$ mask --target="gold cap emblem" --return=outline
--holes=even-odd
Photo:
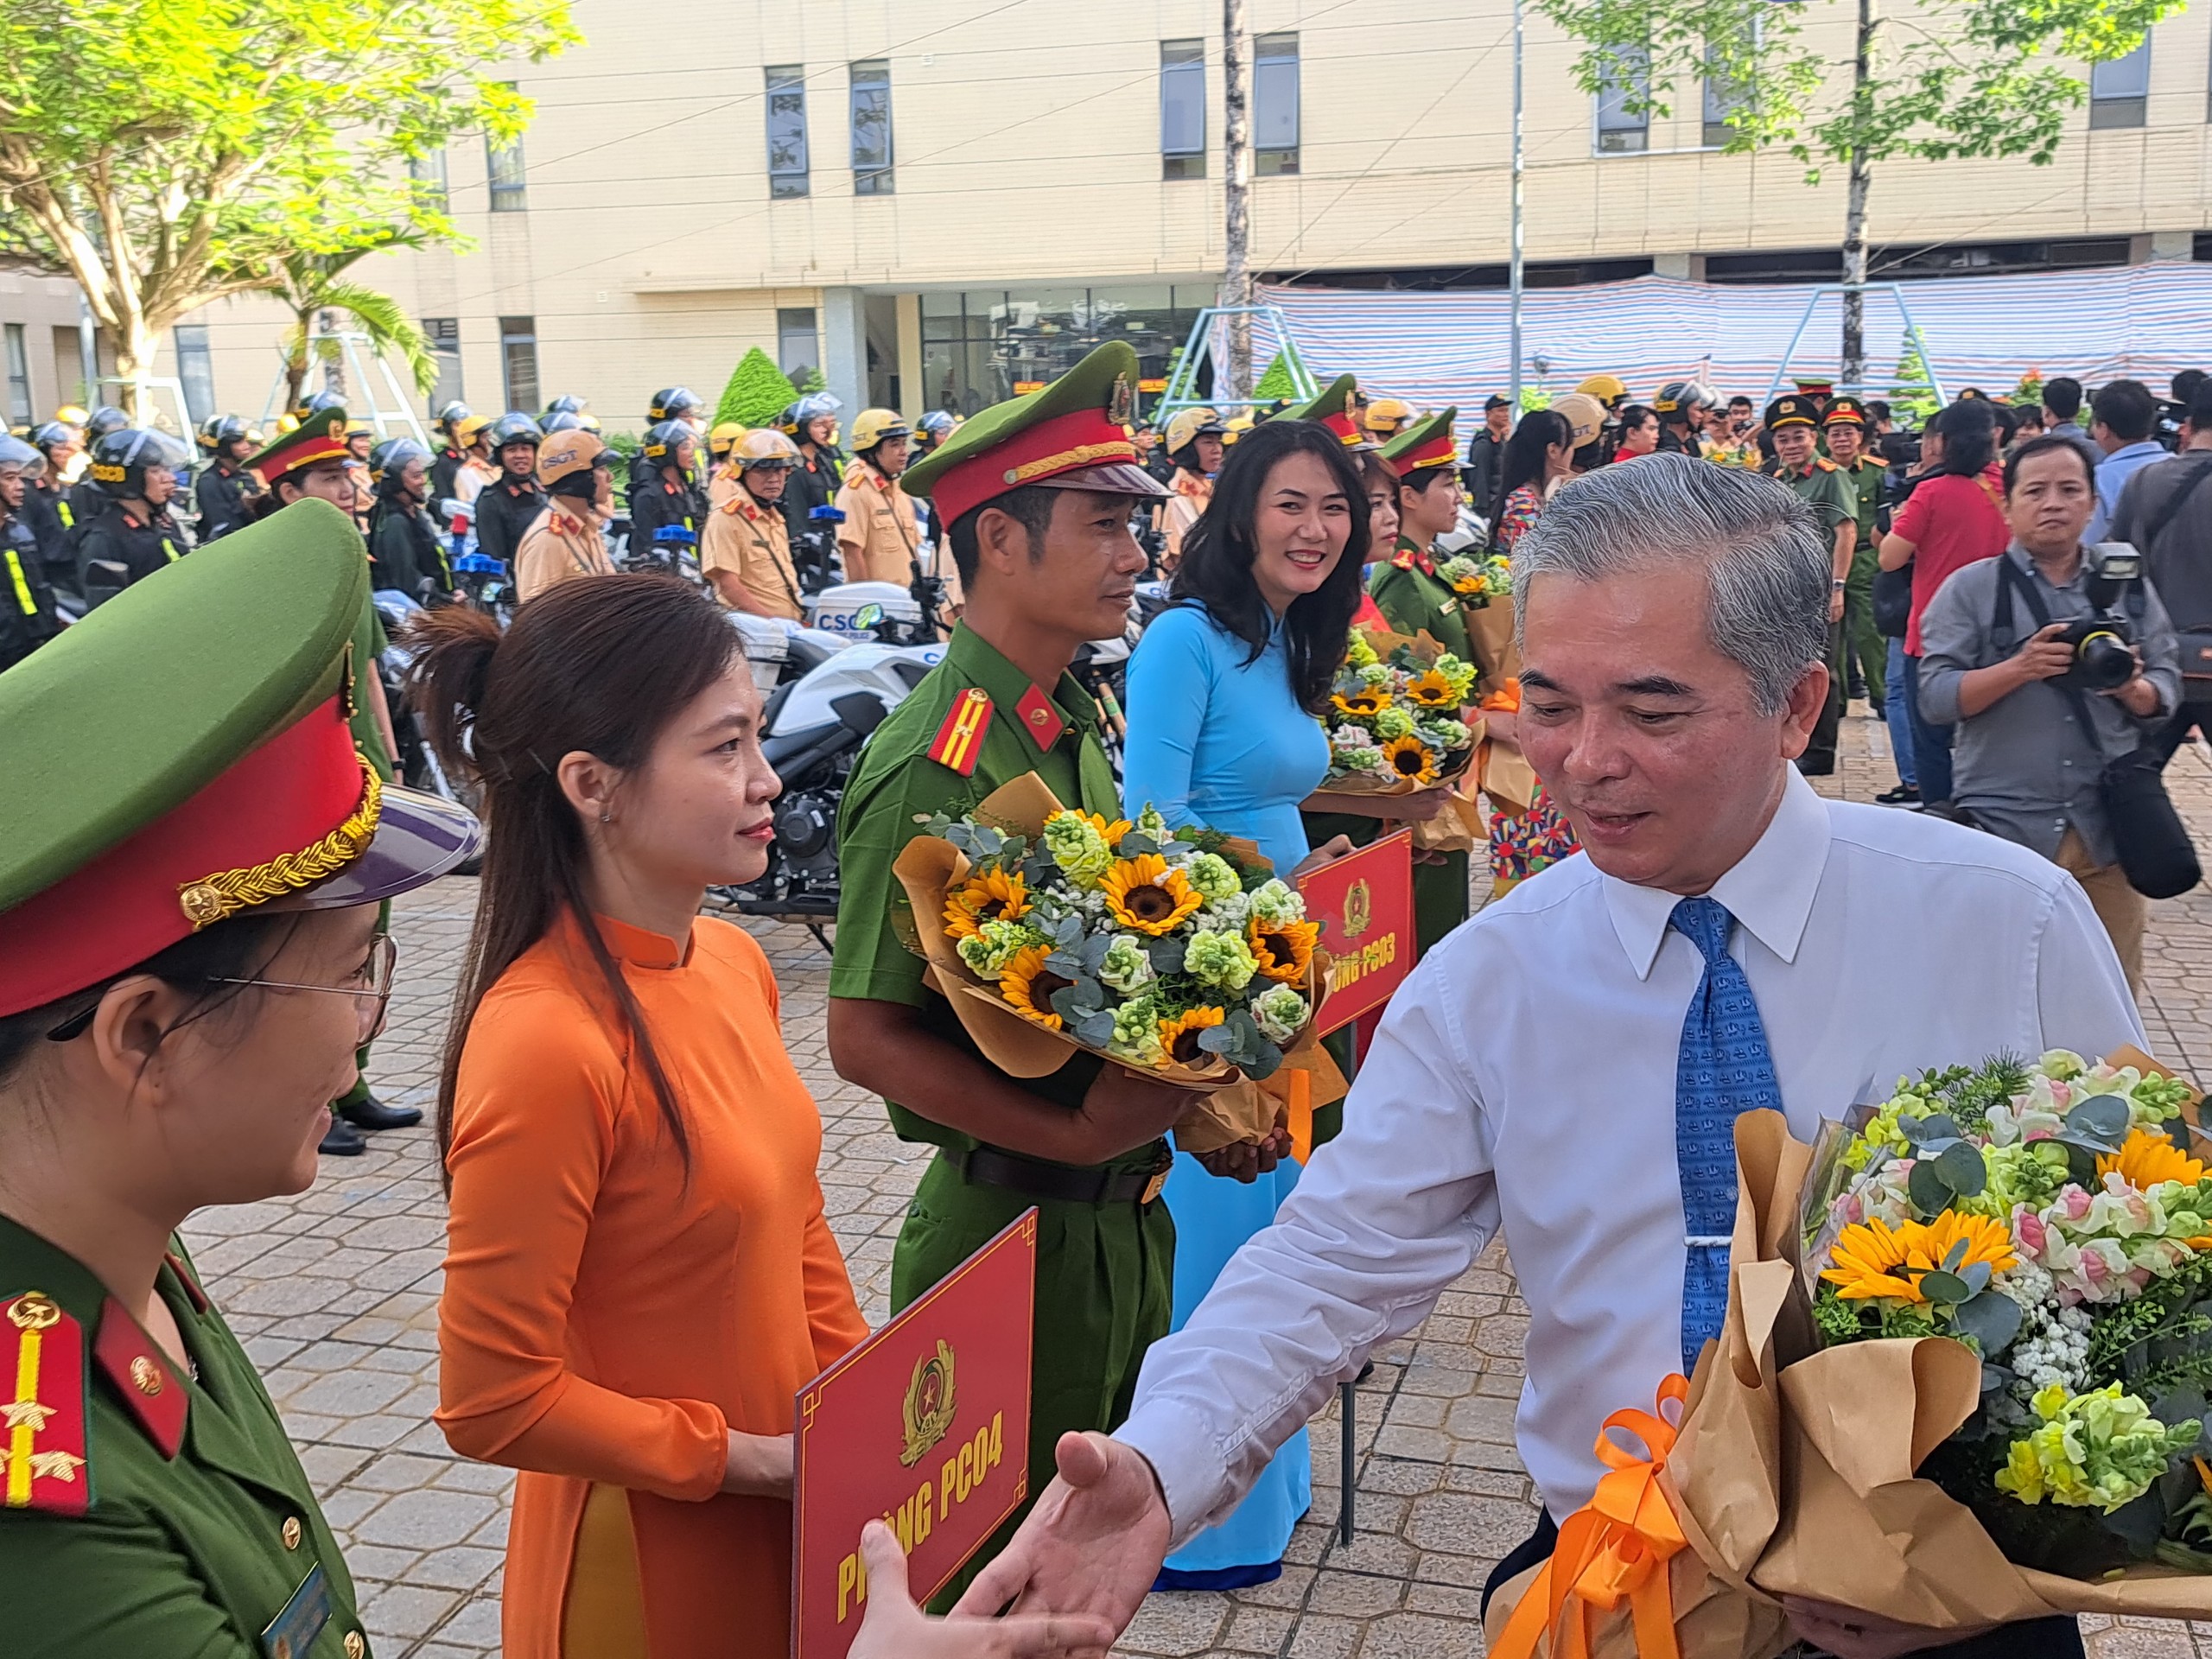
[[[296,1516],[286,1517],[282,1528],[282,1535],[284,1547],[289,1550],[298,1549],[303,1533],[302,1523]]]
[[[141,1393],[150,1398],[162,1395],[165,1386],[165,1380],[160,1368],[148,1357],[143,1354],[132,1357],[128,1369],[131,1382]]]
[[[1108,410],[1108,421],[1117,423],[1127,423],[1133,419],[1135,412],[1135,395],[1127,375],[1116,375],[1112,387]]]

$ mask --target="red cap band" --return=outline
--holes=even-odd
[[[1401,479],[1421,468],[1452,464],[1457,458],[1452,436],[1446,429],[1397,458],[1393,464]]]
[[[188,799],[52,887],[0,915],[0,1018],[36,1007],[120,973],[196,931],[181,900],[181,890],[228,871],[260,866],[313,847],[355,813],[363,798],[363,770],[339,702],[333,699],[240,760]]]
[[[968,512],[1001,494],[1064,473],[1117,461],[1135,462],[1136,450],[1121,424],[1109,420],[1103,408],[1075,410],[1039,423],[958,464],[950,466],[937,480],[930,494],[936,517],[948,526]]]

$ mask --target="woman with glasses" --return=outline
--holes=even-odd
[[[410,692],[442,757],[482,783],[493,835],[437,1108],[452,1211],[440,1320],[442,1429],[461,1454],[519,1468],[503,1597],[505,1652],[512,1659],[785,1654],[789,1643],[794,1394],[866,1335],[816,1176],[822,1124],[781,1039],[777,986],[761,948],[739,927],[697,916],[709,887],[755,880],[765,868],[778,781],[759,747],[760,705],[738,636],[713,601],[672,578],[620,575],[556,587],[523,607],[511,628],[459,607],[418,618]]]
[[[302,1192],[315,1178],[317,1144],[356,1074],[355,1052],[382,1024],[394,957],[377,902],[432,880],[475,850],[477,826],[461,810],[383,783],[358,754],[347,727],[346,646],[367,588],[359,540],[340,510],[309,500],[226,537],[219,547],[157,571],[0,681],[0,1590],[10,1659],[283,1653],[358,1659],[367,1652],[351,1580],[300,1464],[249,1360],[195,1276],[175,1230],[196,1210]]]

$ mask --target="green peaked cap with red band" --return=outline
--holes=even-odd
[[[447,804],[382,783],[353,747],[347,721],[354,641],[369,600],[365,550],[348,516],[327,502],[308,499],[266,517],[135,582],[0,677],[0,1018],[43,1006],[119,975],[203,928],[252,908],[322,908],[363,903],[420,885],[461,861],[480,839],[474,820]]]
[[[344,409],[327,408],[313,412],[292,430],[281,434],[245,461],[245,466],[265,487],[279,478],[324,461],[351,458],[347,447],[348,417]]]
[[[950,438],[911,466],[899,479],[905,493],[931,499],[937,519],[948,525],[997,496],[1031,484],[1143,496],[1166,493],[1139,463],[1127,427],[1135,417],[1135,398],[1141,370],[1135,352],[1127,342],[1116,340],[1095,348],[1058,379],[1027,395],[988,407],[961,425]]]
[[[1458,460],[1452,429],[1458,412],[1456,406],[1448,406],[1442,410],[1413,424],[1382,448],[1382,455],[1402,479],[1420,469],[1453,464]]]
[[[1347,373],[1336,378],[1310,400],[1287,407],[1270,416],[1270,420],[1301,419],[1315,422],[1329,428],[1348,448],[1368,442],[1368,436],[1359,428],[1357,377]]]

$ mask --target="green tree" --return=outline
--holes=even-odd
[[[2182,9],[2184,0],[1917,0],[1909,15],[1885,20],[1878,0],[1535,0],[1540,10],[1584,44],[1576,74],[1586,92],[1615,92],[1628,107],[1665,117],[1677,97],[1702,98],[1708,81],[1720,90],[1732,153],[1778,146],[1803,163],[1810,183],[1832,164],[1847,174],[1840,379],[1853,387],[1865,380],[1864,286],[1868,276],[1868,204],[1875,168],[1889,160],[2021,157],[2039,167],[2052,161],[2069,116],[2087,98],[2086,79],[2069,64],[2111,60],[2134,50],[2154,22]],[[1808,36],[1838,14],[1852,21],[1849,56],[1838,61]]]
[[[281,346],[285,368],[287,407],[298,404],[312,360],[321,362],[341,395],[350,391],[335,378],[342,374],[342,357],[334,340],[316,338],[320,321],[325,336],[337,313],[350,315],[378,357],[397,360],[419,392],[427,395],[435,387],[439,371],[427,338],[396,301],[378,289],[344,278],[345,270],[378,248],[365,245],[340,254],[292,254],[279,263],[280,279],[270,286],[295,315]],[[419,245],[419,238],[397,227],[384,246]]]
[[[520,58],[537,62],[579,40],[565,1],[410,0],[404,7],[330,5],[327,0],[50,0],[11,7],[0,28],[0,251],[71,273],[115,342],[119,372],[135,404],[164,331],[196,308],[226,296],[276,286],[284,260],[386,245],[394,226],[428,241],[456,240],[440,183],[413,177],[410,164],[438,155],[455,135],[482,131],[496,143],[516,138],[531,110],[498,67]]]
[[[733,370],[715,410],[714,424],[734,421],[751,429],[767,425],[800,394],[791,381],[760,346],[749,349]]]
[[[1287,353],[1274,358],[1253,390],[1252,401],[1258,404],[1288,401],[1295,396],[1295,387]]]
[[[1942,405],[1926,364],[1917,346],[1908,345],[1897,367],[1894,387],[1889,398],[1894,415],[1916,425],[1923,423]]]

